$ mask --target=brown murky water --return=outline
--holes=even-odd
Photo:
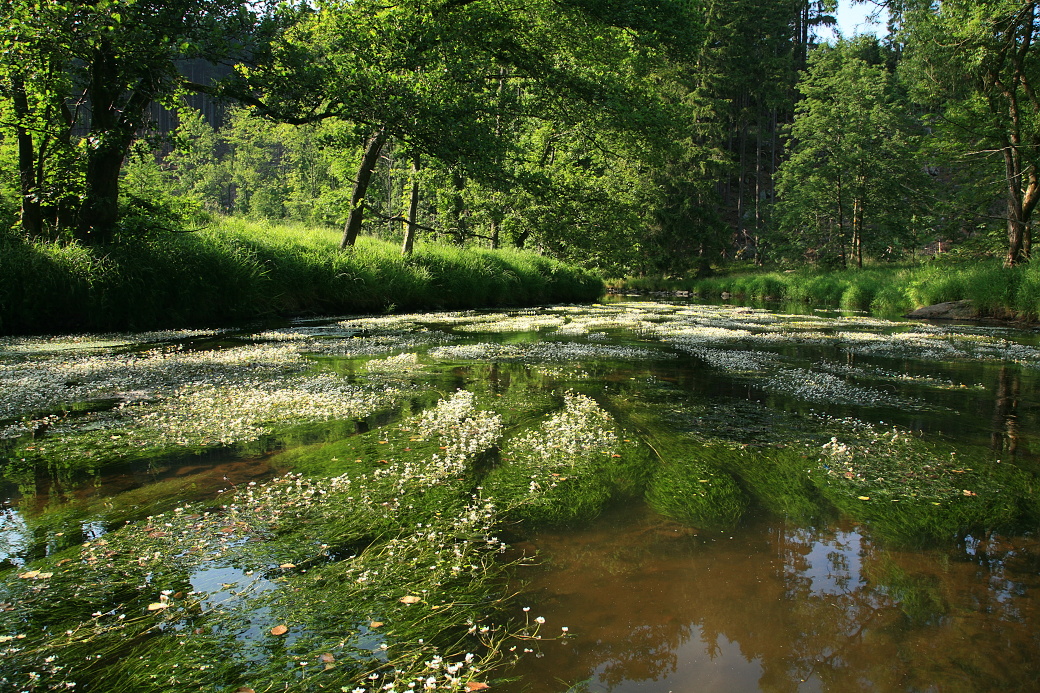
[[[1040,634],[1035,631],[1040,605],[1035,596],[1040,585],[1040,542],[1035,538],[971,540],[956,551],[891,551],[872,541],[865,529],[848,524],[819,528],[798,527],[775,518],[754,520],[733,533],[699,532],[669,523],[638,507],[612,513],[586,530],[544,533],[518,547],[540,556],[540,566],[523,569],[531,610],[546,619],[536,658],[525,658],[516,673],[522,678],[503,691],[565,690],[620,693],[697,693],[748,691],[1032,691],[1040,689]]]

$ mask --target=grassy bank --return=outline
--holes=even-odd
[[[132,241],[98,249],[72,245],[30,243],[0,235],[0,333],[19,334],[77,330],[141,329],[221,324],[275,315],[330,314],[425,309],[530,305],[593,300],[603,292],[602,282],[590,273],[526,251],[463,249],[445,244],[419,244],[411,257],[402,257],[397,246],[366,238],[350,251],[339,251],[336,231],[272,225],[227,219],[203,231]]]
[[[769,271],[738,273],[700,279],[665,280],[657,278],[631,278],[607,282],[614,289],[644,291],[687,291],[704,298],[720,298],[725,294],[749,300],[779,300],[838,306],[851,310],[868,310],[887,315],[904,313],[919,307],[948,301],[971,300],[979,311],[986,315],[1034,320],[1040,315],[1040,265],[1034,264],[1007,269],[997,261],[974,261],[964,263],[938,262],[912,267],[878,267],[822,272],[807,269],[787,272]]]

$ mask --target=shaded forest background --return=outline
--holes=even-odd
[[[821,41],[833,23],[833,0],[477,0],[327,1],[268,5],[220,0],[49,2],[15,0],[2,9],[0,91],[0,214],[5,234],[33,243],[124,244],[198,228],[218,214],[341,227],[344,249],[362,233],[400,242],[407,255],[418,237],[469,246],[527,248],[608,274],[690,276],[727,264],[838,267],[910,261],[944,252],[967,258],[1000,256],[1008,266],[1029,261],[1032,213],[1040,193],[1040,103],[1035,92],[1037,3],[1006,0],[866,3],[889,10],[886,35]]]

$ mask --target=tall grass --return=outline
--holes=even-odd
[[[1036,320],[1040,315],[1040,265],[1034,264],[1005,269],[997,260],[965,262],[939,261],[916,267],[895,266],[829,271],[807,269],[785,272],[766,271],[737,273],[699,279],[682,280],[644,277],[609,280],[611,289],[643,291],[688,291],[702,297],[716,299],[727,295],[748,300],[773,300],[837,306],[846,310],[868,310],[889,315],[907,312],[919,307],[950,301],[970,300],[981,315]]]
[[[413,255],[403,258],[395,245],[363,237],[355,248],[341,252],[336,231],[225,219],[206,230],[134,240],[102,248],[28,242],[9,236],[0,239],[0,333],[10,334],[75,330],[132,329],[220,324],[275,315],[346,313],[420,309],[517,306],[594,300],[603,292],[602,281],[591,273],[530,252],[511,250],[468,250],[441,244],[418,244]]]

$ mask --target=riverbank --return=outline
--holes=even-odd
[[[1040,314],[1040,265],[1028,265],[1005,269],[997,260],[955,263],[944,261],[909,267],[875,267],[825,272],[811,270],[742,272],[697,279],[627,278],[608,281],[608,290],[614,292],[666,292],[712,299],[736,299],[760,301],[784,301],[837,306],[847,310],[868,310],[881,315],[902,315],[923,307],[952,302],[969,302],[973,317],[1035,322]]]
[[[10,237],[0,238],[0,334],[19,334],[212,326],[279,316],[390,312],[399,310],[462,309],[508,306],[515,307],[593,300],[603,294],[603,281],[587,271],[527,251],[463,249],[448,244],[420,243],[410,257],[402,257],[397,245],[363,237],[350,251],[339,250],[337,231],[225,219],[202,231],[161,236],[101,248],[28,242]]]

